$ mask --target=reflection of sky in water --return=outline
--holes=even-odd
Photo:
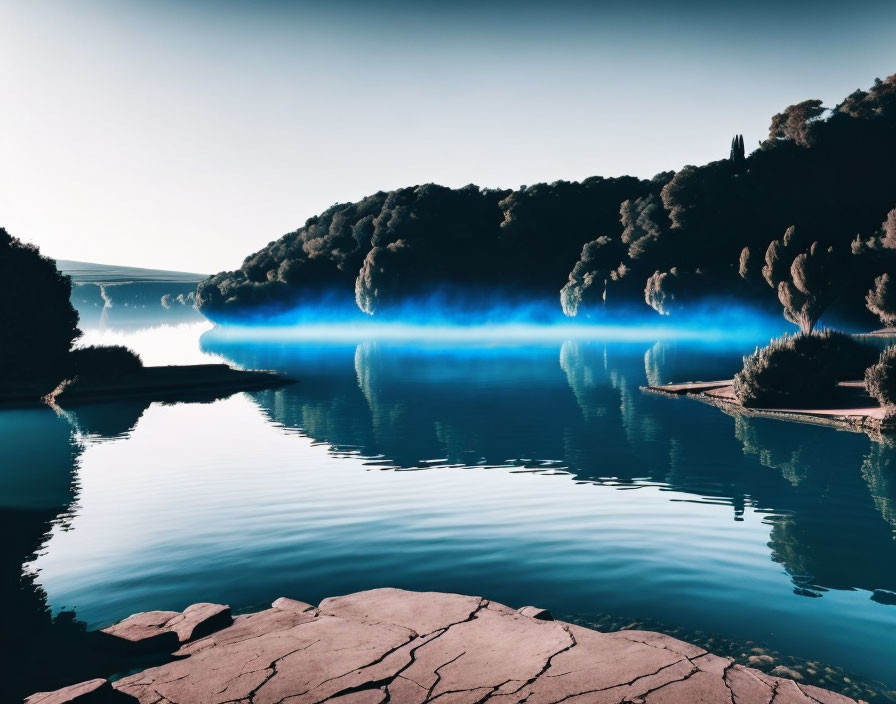
[[[145,365],[190,364],[212,363],[226,361],[215,355],[201,351],[196,343],[196,339],[203,333],[212,328],[212,324],[204,320],[200,322],[185,323],[178,325],[159,325],[151,327],[133,328],[86,328],[83,335],[78,341],[78,346],[99,345],[123,345],[138,351]]]
[[[871,600],[872,589],[896,590],[893,451],[860,435],[821,428],[733,418],[700,404],[641,393],[644,382],[729,374],[745,350],[678,343],[542,342],[536,345],[405,345],[393,341],[323,344],[223,340],[210,333],[202,341],[202,351],[247,366],[284,369],[301,381],[285,389],[247,394],[205,405],[150,406],[128,435],[109,440],[89,436],[101,419],[82,411],[83,450],[77,462],[78,502],[65,530],[57,526],[33,564],[53,608],[71,607],[93,627],[147,608],[178,608],[197,600],[223,601],[239,608],[263,604],[282,594],[313,601],[328,595],[383,585],[483,594],[509,604],[535,603],[560,613],[609,612],[764,642],[790,654],[826,660],[884,680],[891,674],[896,608]],[[191,337],[195,355],[197,327],[167,332]],[[164,351],[139,350],[146,356],[177,353],[173,341]]]

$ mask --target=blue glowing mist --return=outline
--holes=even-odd
[[[219,325],[217,335],[234,338],[265,338],[285,340],[333,340],[384,339],[427,341],[450,340],[454,341],[568,339],[587,339],[639,341],[673,339],[701,341],[747,341],[764,344],[769,338],[793,329],[782,317],[726,299],[710,299],[669,316],[662,316],[644,305],[598,309],[576,318],[565,317],[554,302],[512,299],[496,305],[494,295],[481,297],[479,304],[468,297],[460,300],[442,293],[422,298],[408,299],[380,310],[373,316],[362,313],[353,302],[342,296],[327,296],[287,308],[281,306],[257,307],[237,315],[210,316]]]

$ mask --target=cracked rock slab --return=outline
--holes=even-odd
[[[36,693],[25,699],[25,704],[112,704],[116,702],[127,702],[128,698],[113,689],[111,685],[106,679],[99,678],[72,685],[50,693],[44,692]]]
[[[550,621],[554,620],[553,616],[549,610],[533,606],[525,606],[518,609],[518,612],[523,615],[540,620]]]
[[[210,603],[198,603],[190,606],[177,616],[173,617],[165,626],[168,630],[175,631],[181,644],[210,634],[232,624],[232,619],[230,607],[225,605]]]
[[[141,704],[419,704],[430,702],[445,704],[752,704],[857,704],[847,697],[786,679],[770,676],[665,635],[644,631],[598,632],[558,621],[547,621],[477,597],[437,593],[419,593],[393,589],[378,589],[324,600],[318,607],[288,599],[278,599],[270,610],[236,617],[230,626],[180,647],[174,661],[121,679],[112,686],[122,696]],[[37,698],[28,704],[46,704]]]
[[[166,628],[166,624],[175,617],[180,616],[180,612],[168,611],[152,611],[135,614],[114,625],[100,631],[103,647],[130,653],[146,652],[171,651],[178,647],[179,639],[176,633]]]
[[[182,612],[168,611],[152,611],[135,614],[114,625],[100,631],[101,641],[105,647],[130,653],[174,651],[181,644],[203,637],[231,625],[233,621],[229,606],[210,603],[198,603],[190,606]]]

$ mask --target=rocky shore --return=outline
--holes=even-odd
[[[383,588],[324,600],[318,607],[288,598],[277,599],[269,610],[233,617],[225,605],[197,604],[181,612],[160,611],[137,614],[99,633],[102,647],[136,655],[159,650],[172,653],[169,662],[116,679],[93,679],[57,691],[31,695],[26,704],[125,702],[144,704],[387,704],[507,702],[533,704],[699,704],[855,704],[855,700],[823,689],[766,674],[683,641],[651,631],[628,630],[606,633],[554,620],[549,612],[531,606],[517,610],[479,597]]]

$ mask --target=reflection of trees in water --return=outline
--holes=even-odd
[[[645,373],[648,385],[656,386],[661,385],[664,381],[662,371],[665,365],[666,359],[666,352],[669,344],[659,340],[644,353],[644,361]]]
[[[298,380],[297,384],[275,389],[256,391],[249,394],[268,418],[286,428],[299,430],[315,440],[343,449],[359,448],[375,454],[369,409],[356,378],[354,363],[355,345],[280,345],[222,340],[207,332],[201,339],[201,349],[227,358],[244,368],[277,369]]]
[[[485,350],[474,348],[436,349],[423,350],[380,343],[361,343],[355,352],[355,369],[359,387],[368,403],[377,451],[401,466],[415,466],[422,460],[438,459],[453,463],[502,463],[508,460],[534,459],[556,461],[563,457],[564,425],[574,407],[566,389],[557,383],[556,361],[550,348],[526,355],[518,350]]]
[[[749,505],[769,514],[770,548],[804,594],[824,588],[896,589],[896,543],[892,539],[894,492],[893,447],[872,443],[864,435],[771,420],[727,416],[706,405],[641,393],[646,373],[664,381],[688,375],[698,363],[687,346],[662,343],[654,346],[567,342],[560,348],[430,349],[382,343],[312,350],[296,346],[229,355],[241,364],[283,369],[301,380],[296,386],[252,394],[270,418],[333,445],[358,447],[365,455],[379,455],[398,466],[416,466],[421,460],[445,458],[448,463],[502,463],[508,460],[556,461],[569,468],[579,479],[628,483],[637,478],[664,484],[695,499],[729,503],[737,520]],[[706,365],[713,376],[722,376],[732,362],[721,354]]]
[[[795,487],[799,485],[806,476],[811,462],[804,444],[799,444],[795,446],[782,446],[776,437],[774,442],[764,442],[760,431],[767,426],[757,426],[754,420],[741,415],[735,415],[735,437],[742,443],[744,453],[755,455],[763,466],[779,471],[783,477]],[[780,435],[787,437],[786,431],[790,428],[784,428]],[[779,431],[783,429],[775,427]]]
[[[872,442],[861,466],[861,473],[869,489],[874,503],[883,518],[894,529],[894,539],[896,539],[896,441],[891,438],[884,438],[879,442]]]
[[[606,416],[613,406],[618,414],[619,396],[615,393],[609,396],[599,394],[605,384],[598,383],[606,378],[607,363],[606,354],[604,354],[603,365],[598,368],[584,364],[584,357],[585,352],[583,343],[572,341],[565,341],[561,347],[559,358],[560,367],[564,371],[569,385],[585,420],[591,420]]]
[[[7,674],[0,682],[0,700],[19,701],[33,689],[35,682],[48,685],[65,683],[75,657],[69,652],[84,637],[85,629],[70,611],[53,616],[34,573],[23,574],[23,565],[35,558],[54,523],[67,518],[76,498],[77,485],[72,471],[80,451],[67,421],[47,408],[0,411],[0,535],[0,596],[4,611],[4,627],[0,636]]]
[[[799,425],[776,420],[735,416],[735,430],[746,455],[756,457],[761,465],[778,473],[793,487],[786,500],[770,504],[778,514],[771,521],[770,545],[774,559],[786,568],[798,589],[808,594],[817,594],[825,588],[844,589],[893,589],[896,585],[896,544],[893,540],[894,456],[896,449],[889,444],[871,442],[864,434],[835,431],[826,427]]]
[[[377,342],[363,342],[356,347],[354,355],[354,368],[358,385],[369,407],[376,453],[382,452],[400,464],[413,464],[419,460],[434,458],[441,455],[428,453],[438,446],[436,426],[429,417],[415,414],[414,407],[423,403],[423,399],[413,399],[411,393],[390,394],[389,381],[394,378],[393,370],[384,369],[388,361],[388,356],[384,357]],[[415,453],[410,447],[420,447]]]
[[[48,690],[122,669],[126,664],[95,648],[84,624],[78,621],[73,611],[63,611],[54,615],[36,573],[23,571],[23,566],[34,560],[54,527],[68,530],[70,518],[78,512],[77,500],[79,488],[76,469],[85,443],[122,437],[130,432],[151,402],[146,399],[81,405],[56,413],[48,407],[0,411],[0,536],[0,598],[4,612],[4,627],[0,633],[0,645],[8,674],[0,679],[0,701],[20,701],[37,688]],[[194,396],[193,401],[214,399]]]

